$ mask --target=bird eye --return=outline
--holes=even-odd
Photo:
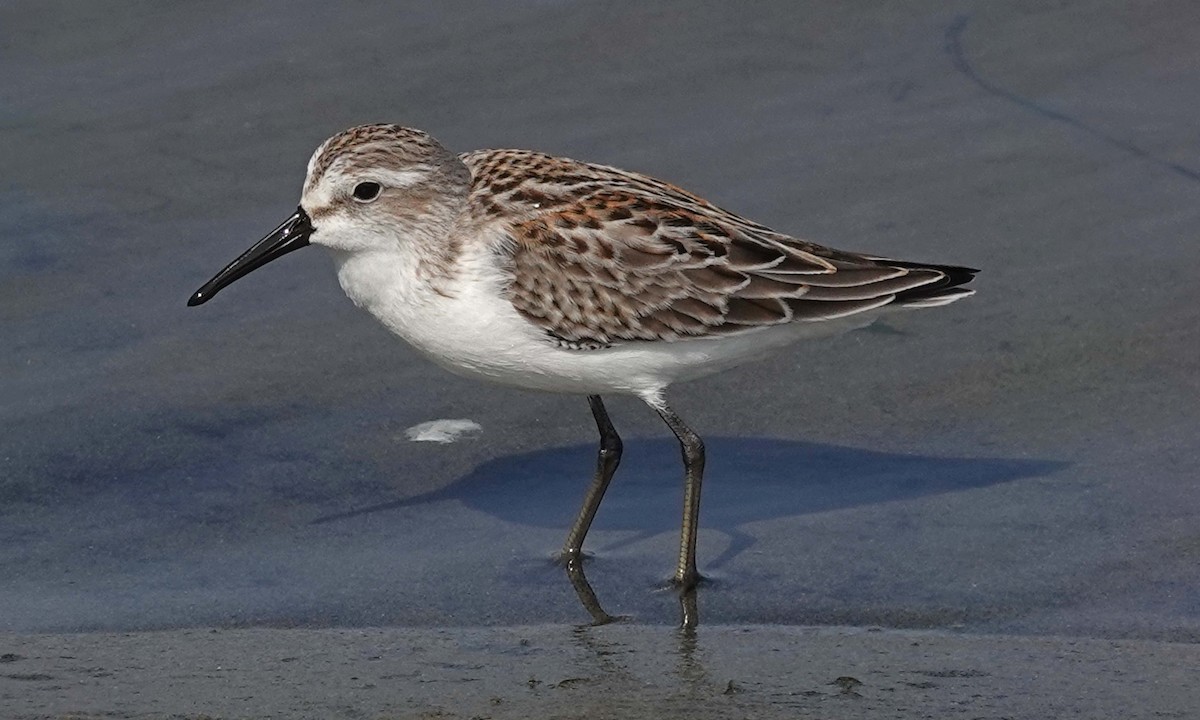
[[[353,195],[355,199],[361,202],[369,202],[374,200],[380,195],[382,188],[378,182],[362,182],[356,185],[353,191]]]

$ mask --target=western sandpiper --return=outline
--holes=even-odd
[[[264,264],[311,243],[330,249],[341,285],[350,299],[439,365],[455,373],[530,389],[586,394],[599,431],[600,449],[594,477],[562,550],[563,560],[578,565],[585,537],[621,457],[622,444],[601,400],[602,393],[637,395],[660,415],[681,444],[684,469],[684,513],[674,584],[687,593],[698,583],[696,548],[704,449],[701,439],[668,405],[663,394],[671,383],[715,373],[796,341],[864,326],[889,309],[939,307],[974,293],[963,287],[978,271],[964,267],[908,262],[836,250],[785,235],[721,209],[692,193],[646,175],[528,151],[486,150],[454,155],[425,132],[390,124],[353,127],[326,140],[311,157],[297,212],[198,289],[187,304],[200,305],[232,282]]]

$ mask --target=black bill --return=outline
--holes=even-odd
[[[288,253],[308,245],[313,229],[310,219],[303,209],[298,207],[296,212],[278,227],[255,244],[206,283],[189,298],[187,306],[196,306],[208,301],[223,288],[252,271]]]

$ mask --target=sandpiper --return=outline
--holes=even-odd
[[[455,155],[423,131],[390,124],[354,126],[324,141],[310,159],[298,209],[288,219],[217,274],[190,298],[188,305],[203,304],[224,287],[262,265],[311,243],[327,247],[333,256],[341,286],[352,301],[435,362],[455,373],[525,388],[586,395],[601,438],[597,469],[561,552],[565,562],[579,564],[584,539],[621,458],[622,444],[600,397],[613,392],[640,397],[661,416],[681,444],[684,468],[684,507],[680,547],[673,583],[687,593],[697,585],[696,547],[704,448],[701,438],[667,405],[664,392],[672,382],[694,379],[755,358],[796,341],[861,327],[889,309],[939,307],[974,293],[963,287],[978,272],[972,268],[901,261],[833,249],[785,235],[722,209],[681,188],[638,173],[522,150],[484,150]]]

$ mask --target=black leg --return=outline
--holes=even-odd
[[[705,457],[703,442],[666,403],[661,396],[646,399],[647,403],[657,411],[679,440],[681,447],[685,472],[684,505],[679,556],[673,583],[685,594],[692,593],[700,579],[696,563],[696,550],[698,531],[700,496]],[[694,600],[689,613],[685,606],[684,615],[684,625],[695,624]]]
[[[608,486],[619,464],[622,452],[622,442],[611,422],[599,395],[589,395],[588,399],[600,434],[600,443],[595,474],[592,482],[588,489],[581,509],[569,532],[562,551],[561,558],[569,566],[571,562],[581,560],[583,543]]]

